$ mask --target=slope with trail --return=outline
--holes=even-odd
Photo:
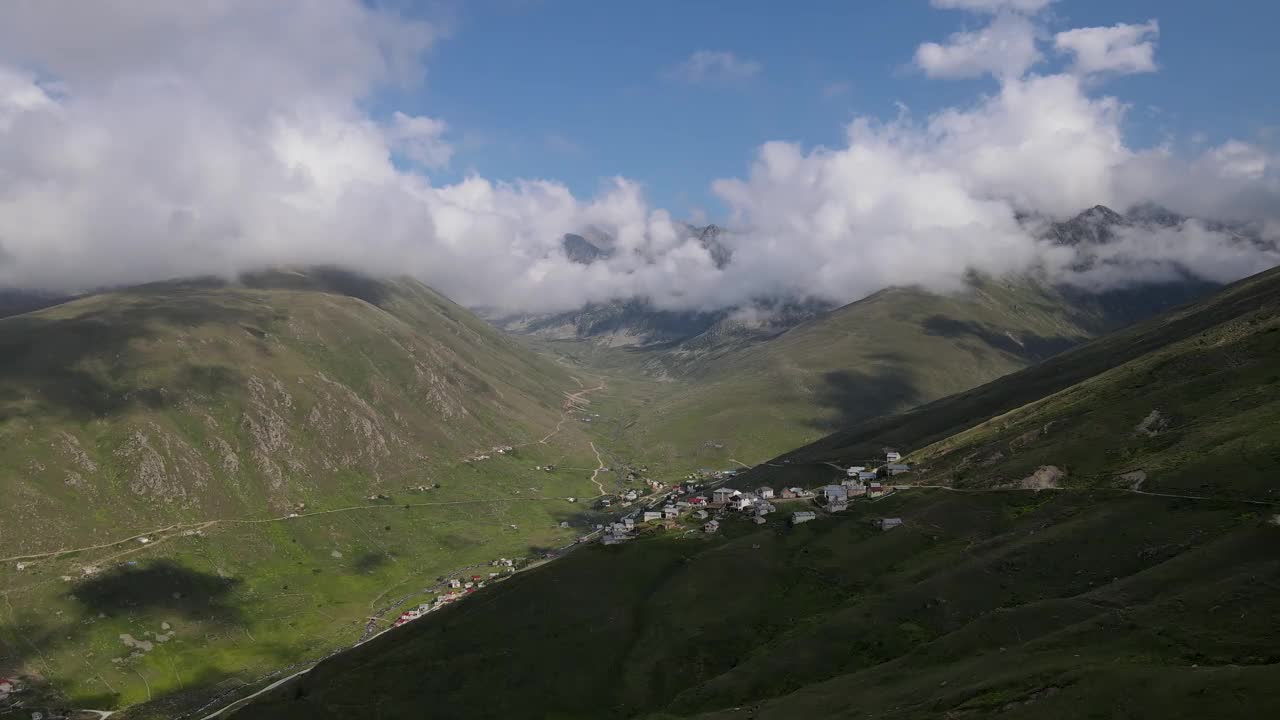
[[[1280,712],[1276,541],[1280,540],[1274,481],[1280,465],[1280,379],[1274,363],[1280,352],[1280,270],[1237,283],[1205,301],[1064,354],[1045,364],[899,416],[869,422],[744,474],[736,485],[817,485],[839,477],[843,465],[898,447],[918,467],[891,496],[795,528],[727,521],[714,537],[659,532],[623,546],[590,548],[491,590],[486,602],[458,607],[334,658],[230,716],[237,720],[346,717],[357,711],[385,718],[418,717],[427,707],[435,717],[702,718],[887,717],[891,718],[1260,717]],[[1051,463],[1066,471],[1052,484],[1022,482],[1023,473]],[[869,521],[900,516],[904,526],[885,533]],[[1147,472],[1135,487],[1134,468]]]
[[[536,354],[428,288],[410,280],[374,281],[330,268],[250,274],[231,284],[217,279],[163,283],[102,294],[0,320],[0,466],[15,470],[0,476],[0,652],[0,676],[40,677],[44,693],[64,706],[113,708],[153,699],[176,707],[300,660],[319,657],[361,634],[371,599],[398,585],[422,594],[439,576],[501,557],[525,557],[572,540],[586,520],[572,497],[588,498],[603,488],[589,472],[533,470],[536,465],[583,466],[593,455],[589,439],[571,419],[605,384],[587,387],[564,367]]]

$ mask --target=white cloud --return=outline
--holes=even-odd
[[[1229,140],[1222,145],[1210,151],[1204,160],[1216,166],[1217,172],[1223,176],[1248,180],[1262,180],[1268,168],[1274,160],[1263,148],[1236,140]]]
[[[337,263],[372,272],[413,274],[461,302],[538,311],[621,297],[648,296],[660,307],[705,308],[731,306],[755,295],[800,294],[847,302],[894,283],[954,287],[969,267],[994,272],[1070,266],[1070,251],[1045,246],[1015,219],[1022,211],[1064,216],[1099,202],[1119,207],[1150,199],[1194,215],[1250,219],[1280,228],[1280,183],[1275,156],[1261,146],[1233,140],[1186,158],[1166,149],[1136,150],[1123,141],[1124,102],[1093,94],[1085,78],[1074,74],[1028,75],[1026,46],[1014,44],[1013,60],[987,50],[955,64],[997,73],[999,91],[923,118],[856,119],[837,148],[810,148],[778,142],[763,144],[747,177],[718,179],[712,188],[732,212],[732,262],[722,268],[669,212],[650,206],[637,182],[613,178],[592,197],[576,197],[561,183],[540,179],[503,183],[474,176],[450,185],[434,185],[422,171],[450,163],[452,130],[431,113],[373,118],[364,109],[377,89],[422,75],[420,57],[437,33],[431,26],[395,17],[357,0],[301,0],[273,3],[227,1],[210,6],[152,2],[85,5],[77,23],[65,23],[56,3],[0,3],[0,285],[71,288],[251,269],[267,264]],[[1149,276],[1184,260],[1206,277],[1229,278],[1276,260],[1269,254],[1202,227],[1187,226],[1117,245],[1095,285]],[[591,227],[610,233],[615,252],[589,266],[568,261],[561,234]],[[1010,13],[1035,8],[1005,5],[992,22],[1026,21]],[[406,170],[395,161],[403,156],[422,166]]]
[[[439,168],[447,166],[453,154],[453,147],[442,137],[447,129],[446,123],[440,120],[422,116],[409,116],[397,111],[393,116],[393,123],[388,133],[389,139],[394,146],[415,162],[426,168]]]
[[[748,80],[758,75],[762,69],[762,64],[756,61],[739,58],[733,52],[705,50],[700,50],[695,52],[672,72],[672,76],[690,83],[719,82],[740,82]]]
[[[1033,14],[1047,8],[1054,0],[931,0],[931,4],[935,7],[943,9],[958,9],[973,12],[981,12],[994,13],[1009,10],[1029,14]]]
[[[1035,24],[1024,16],[1012,13],[1000,13],[995,16],[989,25],[976,31],[954,33],[944,44],[929,42],[921,44],[916,50],[915,62],[928,76],[942,78],[961,78],[976,77],[990,73],[1001,78],[1015,78],[1021,76],[1043,58],[1036,44],[1038,31]]]
[[[1104,73],[1108,72],[1123,74],[1154,72],[1157,68],[1154,58],[1156,38],[1159,32],[1158,21],[1152,20],[1143,24],[1119,24],[1108,27],[1078,28],[1058,33],[1054,39],[1055,47],[1061,52],[1069,53],[1074,56],[1073,71],[1083,74]]]

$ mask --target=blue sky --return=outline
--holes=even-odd
[[[722,210],[707,189],[712,179],[746,174],[756,147],[767,140],[792,140],[806,145],[841,143],[845,124],[856,115],[892,118],[900,101],[919,117],[944,107],[970,104],[982,93],[996,90],[994,79],[940,80],[926,78],[911,62],[916,45],[984,24],[981,16],[933,8],[924,0],[813,1],[784,5],[764,0],[622,3],[581,0],[482,0],[445,8],[415,8],[426,17],[446,17],[450,33],[432,51],[424,84],[380,100],[399,109],[445,119],[457,152],[449,168],[432,176],[446,182],[473,171],[493,179],[554,178],[582,197],[596,193],[603,178],[621,174],[642,183],[649,200],[680,215],[704,208],[714,217]],[[1049,12],[1051,30],[1159,20],[1158,73],[1107,78],[1093,92],[1116,95],[1131,106],[1125,127],[1130,145],[1143,148],[1171,137],[1184,143],[1200,132],[1213,144],[1232,137],[1274,145],[1269,128],[1280,122],[1280,97],[1274,77],[1280,54],[1273,40],[1280,4],[1255,0],[1214,3],[1155,0],[1060,0]],[[688,82],[671,76],[673,70],[698,50],[724,51],[760,66],[755,76],[733,81]],[[1036,70],[1047,73],[1062,64],[1053,55]]]

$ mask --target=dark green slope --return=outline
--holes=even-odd
[[[1280,268],[1235,283],[1207,299],[1138,324],[982,386],[918,407],[908,412],[859,422],[783,457],[797,466],[826,462],[851,462],[879,457],[885,447],[900,448],[903,452],[924,447],[1144,356],[1166,348],[1188,364],[1203,360],[1199,367],[1220,369],[1218,377],[1243,388],[1258,379],[1275,382],[1270,375],[1237,374],[1241,361],[1254,371],[1269,367],[1278,357],[1270,328],[1280,308]],[[1147,380],[1153,386],[1174,378],[1176,366],[1165,366],[1166,371]],[[1237,357],[1223,348],[1238,340],[1244,342]],[[1230,360],[1213,365],[1212,352]],[[1105,396],[1091,399],[1100,405],[1109,401]],[[1224,408],[1229,407],[1230,396],[1223,396]],[[1201,350],[1212,350],[1208,359]]]
[[[593,718],[717,716],[747,717],[739,708],[763,705],[753,717],[938,717],[950,712],[983,716],[1036,697],[1043,717],[1073,717],[1084,708],[1095,717],[1192,717],[1228,696],[1235,700],[1219,717],[1251,717],[1276,704],[1277,599],[1268,585],[1280,580],[1270,549],[1280,534],[1258,514],[1227,503],[1206,505],[1137,496],[920,491],[790,530],[776,524],[750,532],[743,523],[717,539],[657,537],[618,548],[594,547],[330,661],[236,714],[234,718]],[[883,514],[902,516],[908,527],[883,534],[865,521]],[[1137,712],[1111,714],[1111,701],[1118,697]]]
[[[1280,404],[1279,271],[1235,284],[1207,301],[1059,356],[1045,364],[907,414],[867,425],[749,473],[739,485],[827,482],[839,472],[825,463],[877,454],[889,442],[923,464],[918,479],[956,487],[909,489],[793,529],[776,519],[761,527],[730,519],[717,537],[668,531],[619,547],[593,546],[329,661],[235,714],[234,718],[671,718],[944,717],[1253,718],[1280,712],[1280,559],[1280,506],[1271,498],[1280,464],[1276,409]],[[1022,489],[1017,465],[1027,455],[1036,469],[1050,457],[1068,457],[1058,492]],[[1137,398],[1159,405],[1169,422],[1138,431]],[[1133,470],[1135,460],[1149,472],[1148,486],[1106,481]],[[903,517],[904,527],[881,533],[868,520]],[[1169,479],[1210,477],[1192,492]]]

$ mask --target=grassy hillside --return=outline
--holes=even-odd
[[[1276,386],[1274,373],[1268,372],[1276,356],[1273,322],[1280,305],[1280,268],[1235,283],[1207,299],[1135,325],[988,384],[899,414],[855,424],[785,456],[796,467],[819,466],[826,462],[852,462],[878,457],[885,447],[917,451],[1019,408],[1036,409],[1035,402],[1080,384],[1069,396],[1049,401],[1047,408],[1061,418],[1072,413],[1063,404],[1072,401],[1091,404],[1088,424],[1104,417],[1109,424],[1074,452],[1112,448],[1107,460],[1119,466],[1127,465],[1125,443],[1138,437],[1155,438],[1136,429],[1154,409],[1165,419],[1151,429],[1169,428],[1170,415],[1186,404],[1184,421],[1204,418],[1184,425],[1182,432],[1208,432],[1225,413],[1243,412],[1251,403],[1263,405]],[[954,456],[949,463],[927,468],[934,480],[960,465]],[[1001,419],[965,437],[973,440],[1007,424]],[[1042,439],[1057,443],[1073,436],[1050,427]],[[1164,434],[1158,445],[1181,445],[1182,434]],[[1030,426],[1022,428],[1017,445],[1031,445]],[[931,460],[946,446],[937,446],[919,459]],[[995,463],[993,447],[981,460]],[[993,469],[983,475],[993,478],[1002,474]],[[1205,408],[1194,405],[1207,399]]]
[[[502,557],[528,557],[534,548],[562,545],[582,530],[558,525],[581,514],[565,497],[599,494],[589,477],[597,461],[579,424],[564,421],[566,394],[590,390],[586,380],[526,350],[448,300],[412,281],[375,282],[334,271],[260,273],[234,285],[213,281],[159,284],[89,297],[0,321],[0,590],[0,676],[25,674],[67,704],[107,709],[158,698],[192,702],[356,640],[370,620],[430,597],[440,575]],[[564,468],[552,473],[533,470],[550,462]]]
[[[920,718],[985,716],[1009,708],[1001,717],[1257,717],[1280,707],[1274,615],[1280,608],[1268,585],[1279,579],[1270,548],[1280,535],[1257,511],[1232,505],[1106,494],[956,493],[917,490],[791,530],[775,523],[758,530],[741,522],[714,539],[657,537],[618,547],[595,546],[490,591],[483,598],[394,632],[328,662],[234,715],[235,720],[373,717],[388,718],[867,717]],[[908,525],[890,532],[877,531],[867,520],[881,515],[901,516]]]
[[[768,341],[693,342],[672,348],[610,351],[576,345],[569,348],[579,361],[606,372],[630,364],[669,381],[667,390],[624,417],[634,454],[673,466],[728,465],[734,460],[753,464],[868,419],[895,413],[981,384],[1035,364],[1129,320],[1156,311],[1161,299],[1182,298],[1194,291],[1177,285],[1139,297],[1104,297],[1069,294],[1028,279],[996,280],[974,277],[965,291],[942,295],[918,289],[894,287],[804,323]]]
[[[1280,507],[1272,495],[1280,454],[1275,414],[1280,388],[1275,369],[1280,272],[1273,271],[1232,286],[1208,301],[1072,351],[1045,364],[896,418],[870,423],[749,473],[741,484],[826,481],[838,471],[823,463],[877,452],[890,440],[923,466],[916,480],[957,486],[906,490],[796,528],[729,520],[718,536],[668,531],[619,547],[594,546],[491,590],[474,602],[421,621],[326,662],[233,715],[235,719],[360,717],[649,718],[941,717],[1064,718],[1253,718],[1280,712],[1276,541],[1280,540]],[[1067,471],[1053,482],[1021,483],[1022,475],[1051,463]],[[883,533],[868,521],[900,516],[905,526]]]

